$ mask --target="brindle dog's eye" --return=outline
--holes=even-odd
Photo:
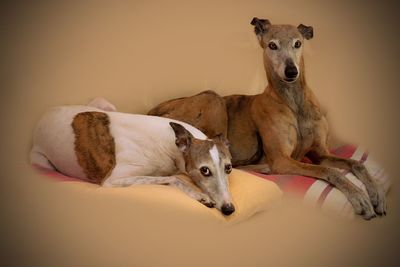
[[[277,45],[273,42],[270,42],[268,45],[268,47],[272,50],[277,50],[278,49]]]
[[[206,177],[211,176],[211,172],[209,168],[204,166],[200,168],[200,171],[202,175]]]
[[[225,171],[227,174],[231,173],[232,169],[232,165],[230,164],[226,164],[225,167]]]
[[[297,40],[294,45],[295,48],[300,48],[302,44],[299,40]]]

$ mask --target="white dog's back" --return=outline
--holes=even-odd
[[[87,112],[106,114],[109,122],[109,132],[114,140],[115,146],[115,165],[107,176],[129,176],[131,172],[142,175],[166,175],[183,167],[183,161],[181,153],[175,145],[175,135],[169,123],[174,120],[152,116],[129,114],[117,112],[110,112],[87,106],[62,106],[49,109],[40,120],[34,132],[32,153],[31,158],[32,163],[43,165],[37,157],[44,156],[55,169],[67,175],[83,179],[87,178],[85,171],[78,162],[76,147],[76,133],[72,125],[77,115]],[[198,139],[203,139],[207,138],[201,131],[183,122],[179,122]]]

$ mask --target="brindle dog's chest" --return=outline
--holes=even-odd
[[[292,154],[292,158],[296,159],[297,160],[301,160],[304,156],[311,148],[314,142],[316,130],[315,132],[315,122],[311,120],[307,120],[305,121],[299,120],[297,124],[296,131],[297,136],[296,137],[297,141]]]
[[[293,127],[295,127],[296,135],[296,140],[294,149],[291,156],[295,159],[299,160],[303,159],[306,154],[312,149],[316,142],[316,139],[319,139],[318,134],[320,133],[319,129],[321,122],[322,114],[313,109],[309,106],[306,106],[302,111],[295,114],[295,118],[297,122]]]

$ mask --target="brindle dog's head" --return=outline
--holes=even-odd
[[[222,136],[218,136],[211,139],[201,140],[196,138],[180,124],[172,122],[170,124],[175,133],[177,147],[182,151],[185,162],[186,171],[197,186],[199,187],[216,202],[216,208],[220,210],[225,215],[229,215],[233,213],[235,209],[232,203],[232,197],[229,189],[228,178],[229,174],[232,170],[231,157],[228,146],[227,140]]]
[[[288,83],[296,81],[300,75],[300,71],[302,71],[302,63],[303,43],[305,39],[310,40],[313,36],[313,27],[301,24],[297,27],[290,25],[273,25],[266,19],[253,18],[251,23],[255,28],[255,32],[264,51],[264,63],[266,70],[277,76],[281,80]]]

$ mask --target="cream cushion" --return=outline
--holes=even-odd
[[[114,200],[138,202],[147,202],[158,205],[162,210],[167,204],[170,208],[172,204],[178,209],[187,212],[188,216],[193,213],[202,214],[206,216],[212,217],[222,222],[236,223],[247,219],[259,212],[266,211],[280,202],[282,193],[278,186],[274,183],[251,174],[240,170],[234,169],[229,177],[230,188],[235,208],[235,212],[229,216],[223,216],[221,212],[214,208],[209,208],[194,200],[178,189],[170,186],[158,185],[142,185],[119,188],[105,188],[95,184],[85,182],[72,178],[67,177],[54,171],[39,169],[42,173],[57,180],[62,182],[66,187],[71,187],[70,189],[80,191],[89,198],[99,198],[112,197]]]

